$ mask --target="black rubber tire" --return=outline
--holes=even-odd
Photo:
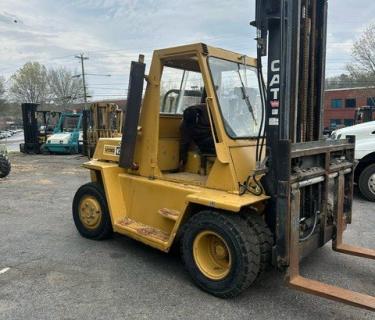
[[[370,178],[374,173],[375,175],[375,164],[370,164],[372,165],[367,166],[360,174],[358,183],[361,194],[368,200],[371,201],[375,201],[375,195],[370,189],[368,185],[368,182]]]
[[[76,227],[78,231],[83,237],[96,240],[100,240],[108,238],[112,235],[113,231],[107,203],[104,191],[101,185],[97,183],[91,182],[81,186],[77,191],[74,197],[73,202],[72,208],[73,214],[73,219]],[[101,222],[96,229],[89,229],[84,226],[81,221],[79,217],[79,210],[78,210],[81,199],[87,195],[95,197],[98,201],[101,207],[102,211],[102,217]]]
[[[251,228],[255,231],[257,235],[259,240],[261,256],[260,263],[260,267],[259,274],[265,271],[271,265],[272,253],[272,249],[274,242],[273,236],[271,231],[268,226],[264,220],[263,216],[260,216],[255,213],[250,212],[243,215],[242,216],[246,221]]]
[[[4,178],[5,177],[10,173],[11,169],[11,164],[7,155],[3,154],[0,154],[0,178]]]
[[[181,252],[183,261],[194,282],[201,288],[209,293],[221,298],[229,298],[237,296],[251,285],[257,277],[260,267],[260,248],[258,238],[255,231],[245,223],[243,219],[238,215],[221,213],[212,211],[203,211],[194,215],[187,223],[184,229],[183,237],[181,243]],[[209,230],[215,232],[223,238],[228,246],[232,259],[232,265],[231,269],[226,277],[220,280],[212,280],[205,276],[199,269],[194,260],[193,251],[193,245],[195,237],[203,230]]]

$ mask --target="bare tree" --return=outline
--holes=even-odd
[[[354,62],[348,65],[347,68],[350,74],[351,78],[357,81],[361,82],[370,86],[375,85],[375,24],[371,24],[364,32],[359,39],[353,46],[352,53],[353,59],[354,57]]]
[[[78,79],[73,77],[72,72],[68,70],[64,67],[61,67],[57,69],[50,69],[48,72],[48,78],[49,90],[51,95],[51,99],[57,104],[62,106],[65,108],[69,106],[75,99],[82,98],[83,94],[83,89],[82,82]]]
[[[40,103],[45,101],[48,95],[48,91],[47,72],[46,67],[37,62],[28,62],[11,77],[11,85],[9,89],[9,94],[11,98],[18,102]]]

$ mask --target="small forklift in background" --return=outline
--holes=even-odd
[[[63,112],[60,116],[59,120],[53,131],[53,134],[48,137],[45,143],[42,147],[43,151],[48,153],[69,154],[75,154],[80,152],[82,147],[79,142],[83,140],[82,125],[82,112]]]
[[[236,296],[250,286],[269,263],[278,269],[286,272],[286,283],[295,289],[375,311],[375,297],[351,291],[302,277],[299,271],[299,261],[331,240],[334,251],[371,259],[375,258],[375,250],[356,247],[343,243],[343,233],[352,218],[354,155],[353,138],[334,140],[321,140],[326,47],[327,0],[257,0],[256,5],[257,59],[200,43],[159,50],[154,52],[148,76],[142,57],[136,62],[132,62],[125,119],[121,138],[104,138],[99,140],[92,160],[84,164],[91,174],[91,182],[79,187],[73,201],[73,219],[81,236],[97,240],[107,238],[113,231],[128,236],[167,253],[175,242],[180,242],[183,261],[194,282],[202,289],[218,297],[227,298]],[[184,103],[184,91],[202,87],[201,108],[206,108],[215,149],[213,154],[205,154],[192,144],[184,168],[179,167],[180,127],[186,120],[184,112],[190,102]],[[172,80],[182,102],[172,113],[160,112],[163,97],[171,88]],[[262,78],[262,58],[268,54],[267,87]],[[144,79],[148,84],[142,100]]]
[[[22,114],[24,135],[24,143],[20,143],[20,152],[25,153],[37,154],[42,153],[42,145],[46,142],[48,137],[53,133],[55,125],[57,123],[61,113],[52,111],[38,110],[40,104],[30,103],[23,103],[21,106],[22,110]]]
[[[116,103],[92,103],[89,109],[83,111],[83,121],[82,125],[83,131],[83,154],[91,158],[94,153],[97,142],[101,138],[107,138],[120,137],[121,135],[123,116],[123,112]]]

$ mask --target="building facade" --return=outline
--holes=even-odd
[[[353,125],[354,121],[356,108],[364,106],[375,106],[375,87],[364,87],[360,88],[329,89],[325,91],[324,108],[324,129],[333,129]]]

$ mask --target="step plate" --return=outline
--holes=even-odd
[[[119,226],[130,231],[138,234],[144,237],[155,241],[164,243],[168,242],[169,238],[168,234],[162,230],[155,228],[149,226],[135,221],[129,218],[125,218],[115,223]]]

